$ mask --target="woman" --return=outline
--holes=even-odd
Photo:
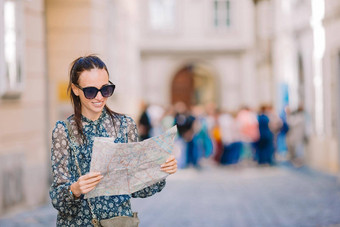
[[[50,195],[53,205],[58,211],[57,226],[92,226],[92,220],[94,215],[98,220],[108,219],[118,216],[132,216],[130,201],[131,197],[145,198],[161,191],[165,185],[165,180],[162,181],[129,195],[107,196],[98,197],[90,199],[90,204],[84,197],[85,194],[94,189],[103,177],[100,172],[90,172],[90,167],[92,148],[94,137],[113,137],[115,143],[136,142],[138,137],[137,129],[135,123],[131,118],[121,114],[116,113],[109,109],[105,102],[113,93],[116,86],[109,81],[109,74],[106,66],[102,60],[95,56],[91,55],[76,59],[72,64],[68,89],[74,109],[74,114],[69,117],[66,121],[58,121],[52,133],[52,142],[51,155],[53,175],[53,182],[50,189]],[[161,167],[162,171],[172,174],[177,171],[177,162],[172,155]]]

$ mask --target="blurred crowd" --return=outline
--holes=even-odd
[[[253,110],[247,107],[242,107],[239,111],[235,112],[220,111],[215,104],[211,103],[204,105],[196,105],[189,108],[183,103],[180,102],[166,108],[156,105],[149,105],[142,103],[141,112],[138,123],[140,138],[142,140],[158,135],[176,124],[179,132],[176,139],[174,153],[178,161],[179,168],[184,168],[192,166],[198,169],[202,167],[200,163],[203,158],[212,160],[219,165],[238,165],[242,163],[264,165],[274,165],[279,162],[286,161],[290,161],[294,166],[299,167],[304,164],[305,154],[305,147],[308,141],[308,135],[305,125],[305,114],[302,106],[292,112],[286,106],[279,115],[270,105],[263,105],[257,110]]]

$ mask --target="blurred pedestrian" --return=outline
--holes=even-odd
[[[222,139],[221,130],[218,119],[220,114],[218,108],[217,108],[215,103],[211,102],[207,103],[205,107],[207,115],[206,118],[208,130],[213,143],[213,159],[218,163],[220,162],[220,158],[223,152],[223,146]]]
[[[299,167],[303,165],[304,164],[304,160],[305,144],[307,140],[307,137],[305,123],[305,115],[304,110],[302,106],[299,106],[297,110],[288,115],[287,120],[290,127],[290,129],[287,135],[287,142],[289,157],[294,166]]]
[[[80,57],[73,61],[70,73],[69,87],[68,87],[75,113],[66,120],[57,122],[52,134],[51,165],[52,163],[53,181],[50,190],[50,195],[53,206],[58,210],[57,222],[56,226],[99,226],[99,222],[106,220],[113,221],[113,218],[127,220],[131,219],[133,214],[131,209],[130,200],[131,197],[138,197],[142,198],[150,196],[162,190],[165,185],[165,180],[162,181],[129,195],[107,196],[102,196],[90,199],[85,199],[83,195],[94,189],[103,177],[102,173],[96,172],[90,172],[90,166],[93,142],[95,137],[111,137],[115,143],[137,142],[138,138],[137,127],[132,118],[125,115],[116,113],[109,108],[106,104],[107,100],[113,93],[115,89],[115,85],[109,81],[109,74],[106,66],[103,61],[96,56],[90,55],[91,56]],[[175,173],[177,169],[176,161],[173,156],[162,165],[161,170],[171,174]]]
[[[230,114],[229,114],[225,112],[225,113],[220,114],[219,121],[219,123],[221,131],[221,138],[223,145],[223,150],[220,159],[220,163],[226,165],[231,165],[231,164],[235,165],[239,162],[242,151],[242,141],[240,123],[236,117],[236,113]]]
[[[147,109],[147,113],[150,119],[152,127],[151,126],[150,134],[151,138],[153,136],[157,136],[161,134],[163,132],[162,129],[161,121],[165,111],[163,107],[159,105],[155,104],[150,104]]]
[[[138,129],[141,142],[142,141],[151,137],[150,134],[152,127],[151,121],[149,115],[147,111],[148,107],[148,105],[142,101],[141,106],[142,112],[139,119],[138,124]]]
[[[173,106],[171,105],[167,107],[161,119],[161,125],[162,131],[165,131],[170,128],[174,125],[175,115],[175,110]]]
[[[208,123],[206,118],[206,114],[203,107],[200,105],[195,105],[197,106],[193,106],[192,111],[193,114],[196,119],[195,126],[197,127],[194,129],[196,132],[195,137],[197,138],[196,140],[198,144],[197,145],[202,151],[202,156],[206,158],[210,157],[213,153],[213,143],[209,133],[208,127]]]
[[[199,163],[198,163],[201,156],[199,151],[197,147],[197,144],[195,139],[195,132],[194,127],[195,117],[189,114],[177,113],[175,119],[175,124],[177,125],[179,137],[177,141],[176,142],[180,144],[181,149],[179,154],[177,154],[177,158],[179,161],[179,167],[182,168],[188,167],[191,163],[194,167],[199,167]]]
[[[243,106],[238,113],[236,118],[239,123],[243,150],[241,155],[243,159],[247,159],[251,160],[251,159],[255,160],[255,142],[258,141],[259,137],[259,123],[257,118],[257,114],[248,107],[247,106]]]
[[[256,157],[259,165],[266,164],[270,164],[270,165],[274,164],[273,160],[274,150],[274,135],[269,126],[270,124],[270,120],[268,116],[267,109],[268,111],[267,106],[263,105],[260,108],[260,109],[258,117],[259,127],[259,131],[260,135],[258,140],[256,143]]]
[[[281,121],[282,121],[282,125],[277,136],[277,155],[278,161],[285,161],[287,157],[287,151],[288,149],[286,139],[287,134],[289,131],[289,125],[287,121],[287,115],[289,115],[289,109],[287,105],[282,111],[280,115]]]

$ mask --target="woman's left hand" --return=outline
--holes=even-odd
[[[176,172],[177,170],[177,161],[173,155],[171,155],[164,164],[161,165],[161,170],[167,173],[172,174]]]

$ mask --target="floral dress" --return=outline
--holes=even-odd
[[[77,156],[82,175],[89,173],[94,137],[113,137],[115,143],[119,143],[134,142],[138,141],[138,135],[136,125],[132,118],[122,115],[114,114],[114,121],[110,116],[105,109],[104,109],[99,119],[95,121],[90,120],[82,115],[82,123],[83,129],[87,142],[83,144],[80,134],[77,133],[76,126],[73,115],[67,119],[68,123],[61,121],[57,122],[52,134],[52,141],[51,156],[53,176],[53,182],[50,188],[50,195],[53,206],[58,210],[57,222],[57,226],[91,226],[92,215],[88,204],[83,195],[76,199],[70,191],[70,185],[74,183],[80,177],[75,163],[74,155],[71,155],[69,129],[73,131],[72,142],[76,149],[71,151]],[[132,216],[130,198],[143,198],[151,196],[156,193],[161,191],[165,185],[165,179],[149,187],[147,187],[130,195],[105,196],[90,198],[90,200],[94,213],[99,220],[111,218],[117,216]]]

